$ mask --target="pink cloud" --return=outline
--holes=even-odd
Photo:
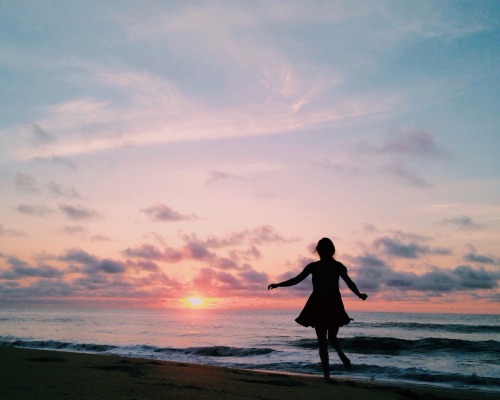
[[[161,203],[157,203],[149,207],[141,210],[144,213],[150,217],[153,221],[174,222],[181,221],[199,219],[195,214],[182,214],[165,205]]]

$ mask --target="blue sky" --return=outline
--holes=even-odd
[[[4,1],[0,3],[0,287],[0,299],[48,299],[55,301],[96,298],[174,304],[178,298],[194,293],[215,298],[251,299],[259,307],[291,301],[302,292],[264,293],[266,283],[298,272],[312,256],[311,245],[325,235],[335,239],[339,259],[351,268],[353,277],[372,290],[370,299],[389,308],[422,309],[429,299],[448,311],[467,305],[471,311],[497,311],[500,256],[499,130],[500,80],[499,74],[500,4],[496,1],[291,1],[240,2],[108,1],[93,3],[82,1]]]

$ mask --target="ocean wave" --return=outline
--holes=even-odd
[[[334,365],[330,364],[330,370],[333,376],[349,376],[365,380],[378,381],[404,381],[424,384],[438,384],[444,386],[471,386],[483,389],[492,389],[497,390],[500,385],[500,378],[479,376],[478,374],[466,375],[455,373],[444,373],[417,368],[402,368],[364,364],[352,365],[348,372],[339,365]],[[322,373],[322,369],[320,363],[289,362],[283,363],[270,363],[257,365],[247,364],[239,364],[238,368],[269,370],[269,371],[314,374]]]
[[[206,347],[192,347],[180,349],[172,348],[166,348],[154,350],[158,353],[173,352],[181,353],[186,355],[216,357],[248,357],[268,354],[274,352],[274,349],[266,348],[243,348],[223,346],[210,346]]]
[[[115,352],[146,355],[156,353],[164,353],[181,354],[191,356],[220,357],[248,357],[265,355],[277,351],[270,348],[244,348],[224,346],[191,347],[183,348],[159,348],[154,346],[146,345],[121,346],[102,344],[80,343],[75,343],[51,340],[34,340],[4,337],[0,337],[0,346],[5,347],[17,347],[52,350],[59,350],[79,352],[91,352],[95,353],[110,352]]]
[[[74,343],[52,340],[33,340],[8,337],[0,337],[0,346],[45,349],[76,352],[116,354],[132,357],[140,357],[187,362],[204,363],[235,368],[314,374],[321,374],[321,366],[319,362],[295,361],[279,361],[265,355],[279,351],[269,348],[214,346],[178,348],[161,348],[149,345],[118,346],[114,345],[83,343]],[[365,380],[394,381],[403,381],[444,386],[468,386],[483,390],[497,390],[500,386],[500,378],[481,376],[477,374],[464,375],[457,373],[447,373],[412,367],[412,368],[367,364],[355,364],[347,371],[338,363],[330,366],[334,376],[349,376]],[[424,353],[433,347],[443,352],[443,347],[449,350],[456,347],[461,352],[465,342],[467,346],[481,345],[490,349],[488,350],[469,347],[468,351],[497,352],[493,360],[498,360],[498,342],[491,341],[479,343],[445,339],[426,339],[413,341],[398,339],[370,337],[343,338],[342,344],[345,349],[355,353],[375,354],[411,351]],[[292,345],[304,348],[317,348],[317,339],[295,340]],[[497,347],[491,350],[492,343]]]
[[[13,339],[4,339],[0,339],[0,346],[5,347],[17,347],[39,349],[72,351],[79,352],[91,352],[96,353],[107,352],[118,348],[118,346],[110,345],[93,344],[83,343],[75,343],[50,340],[35,340]]]
[[[361,323],[358,324],[362,329],[363,327],[370,328],[393,328],[409,330],[417,330],[436,331],[458,333],[480,333],[484,334],[493,333],[500,333],[500,326],[496,325],[478,325],[456,324],[423,323],[407,322],[395,322],[373,323]]]
[[[475,353],[480,352],[484,354],[500,357],[500,342],[492,340],[484,341],[470,341],[457,339],[435,338],[429,338],[413,340],[383,337],[359,336],[351,338],[342,338],[341,342],[343,349],[353,353],[370,354],[397,355],[401,354],[431,352],[464,353]],[[301,339],[291,342],[293,346],[304,348],[317,348],[317,339]]]

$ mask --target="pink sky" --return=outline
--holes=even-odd
[[[314,258],[314,244],[325,235],[335,240],[337,256],[369,300],[363,303],[346,291],[344,297],[351,310],[498,313],[500,268],[499,99],[498,4],[486,2],[481,9],[447,2],[378,1],[222,3],[107,2],[98,6],[80,0],[64,6],[49,1],[38,4],[10,4],[0,15],[0,54],[2,58],[0,101],[0,239],[0,304],[34,302],[177,307],[187,295],[207,296],[211,307],[275,307],[300,308],[312,288],[309,280],[296,287],[267,292],[267,284],[294,276]]]

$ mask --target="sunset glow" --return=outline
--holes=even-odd
[[[203,298],[199,297],[189,297],[185,299],[187,304],[192,307],[198,308],[199,307],[203,306],[205,302]]]
[[[401,1],[129,2],[110,0],[103,9],[98,1],[44,2],[8,2],[0,14],[0,105],[0,303],[97,304],[104,306],[195,308],[297,308],[311,291],[310,278],[297,287],[267,292],[267,284],[291,278],[316,258],[313,246],[324,236],[334,239],[337,257],[369,300],[361,303],[345,294],[352,307],[370,310],[500,312],[500,165],[498,161],[500,114],[500,53],[498,49],[500,2],[412,2]]]

